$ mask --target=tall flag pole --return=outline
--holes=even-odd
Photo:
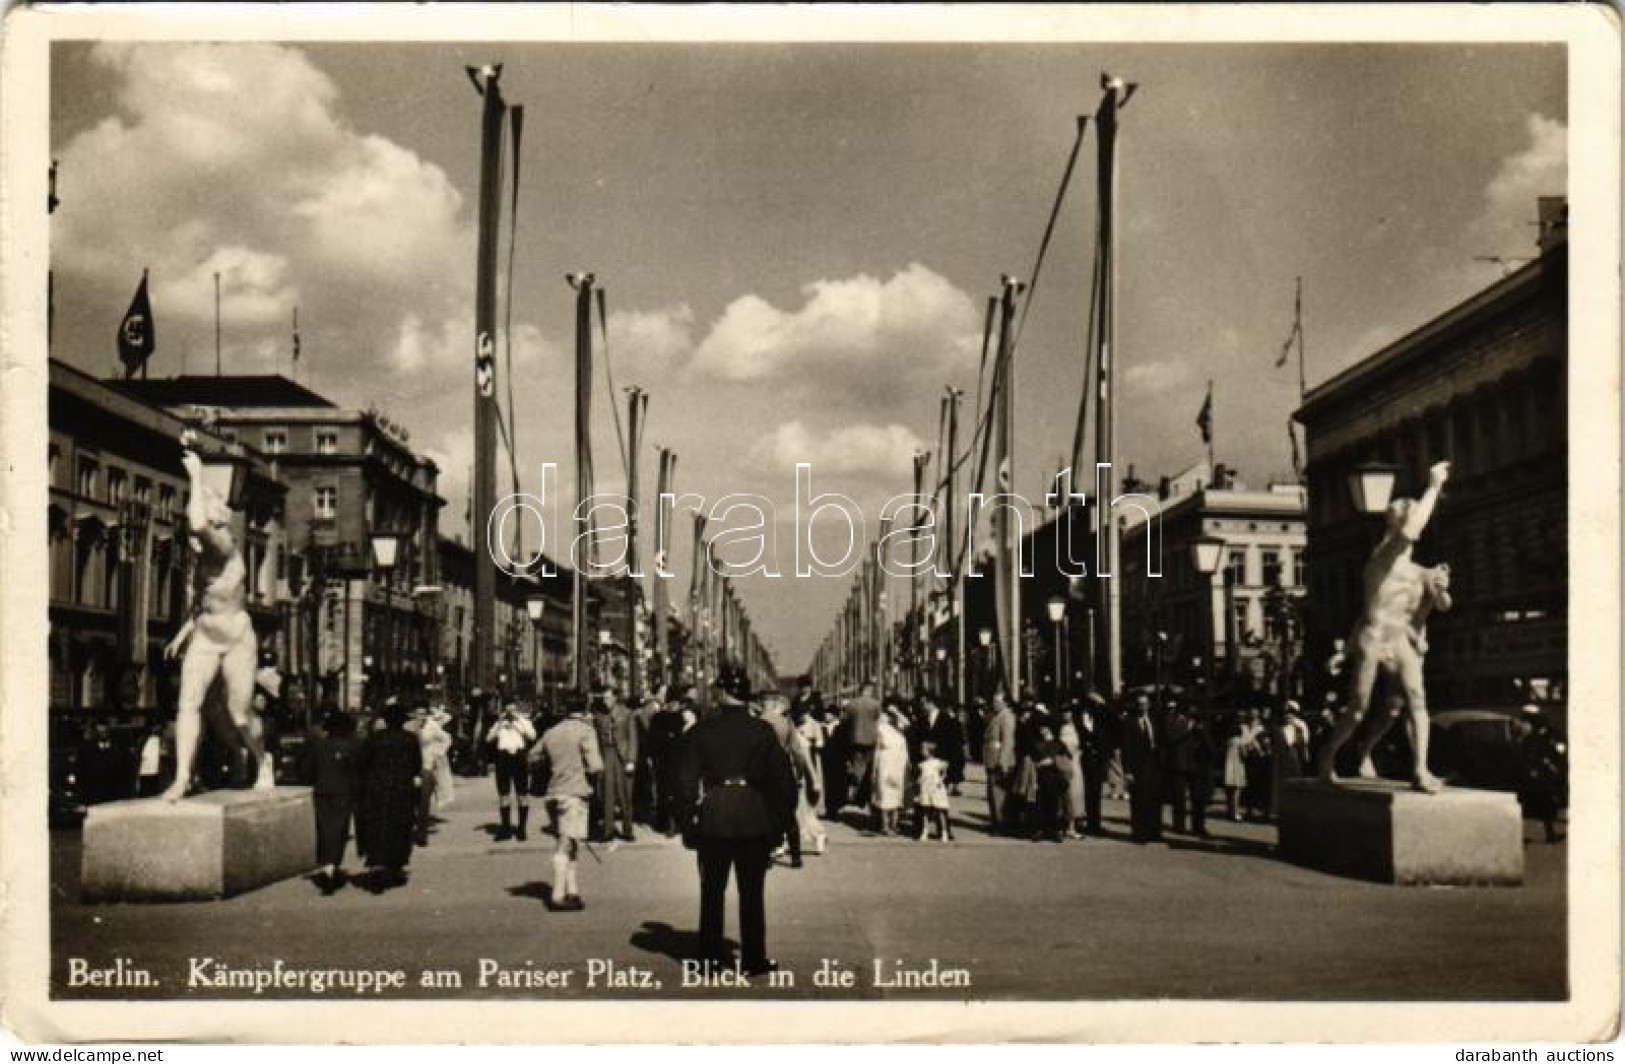
[[[630,560],[630,573],[636,573],[640,564],[639,541],[639,456],[642,426],[648,404],[648,394],[639,386],[628,387],[628,465],[627,478],[628,552]],[[636,705],[641,692],[642,649],[638,625],[639,603],[639,586],[635,578],[629,575],[624,585],[628,593],[627,645],[629,657],[628,680],[630,697]]]
[[[949,577],[952,594],[954,635],[954,694],[956,705],[967,706],[966,673],[966,612],[964,608],[964,586],[958,563],[959,554],[955,543],[958,475],[958,414],[963,395],[963,390],[948,386],[945,401],[948,405],[946,459],[948,471],[946,521],[943,540],[943,552],[950,566]]]
[[[577,557],[572,559],[573,580],[572,617],[574,659],[572,684],[578,690],[584,690],[589,682],[586,666],[588,647],[586,628],[586,591],[583,569],[596,565],[596,544],[589,502],[595,492],[590,433],[592,382],[592,313],[595,278],[592,273],[567,274],[567,282],[576,292],[575,338],[576,342],[575,376],[576,530]],[[579,545],[585,543],[586,559],[580,557]]]
[[[919,536],[924,514],[921,504],[925,473],[931,459],[930,452],[918,451],[913,455],[914,489],[914,506],[911,516],[910,559],[909,652],[908,666],[912,683],[918,685],[926,674],[924,658],[926,643],[923,634],[926,629],[925,619],[920,614],[918,597],[919,575]]]
[[[653,626],[656,659],[660,664],[660,674],[655,683],[662,685],[669,683],[671,673],[670,668],[668,626],[669,596],[668,578],[664,575],[668,570],[668,547],[671,533],[666,498],[673,490],[673,481],[676,454],[667,448],[660,448],[657,479],[656,537],[652,578]]]
[[[493,689],[496,633],[495,614],[495,562],[482,538],[496,502],[496,450],[497,402],[495,349],[497,265],[499,237],[502,134],[506,108],[499,87],[501,64],[466,69],[469,77],[483,98],[481,136],[474,358],[474,459],[473,496],[470,519],[475,575],[471,685],[488,694]]]
[[[291,363],[290,374],[293,379],[297,380],[299,364],[301,353],[301,340],[298,322],[298,307],[294,306],[292,313]]]
[[[1104,94],[1096,116],[1097,140],[1097,238],[1100,258],[1096,352],[1097,381],[1096,462],[1105,464],[1099,475],[1099,497],[1096,501],[1096,541],[1102,545],[1107,576],[1096,581],[1102,598],[1099,630],[1104,649],[1105,694],[1114,699],[1122,686],[1121,622],[1120,529],[1109,508],[1117,493],[1115,364],[1116,346],[1115,222],[1118,182],[1116,145],[1119,113],[1138,86],[1103,72],[1100,83]]]
[[[138,369],[146,376],[146,364],[155,350],[155,329],[148,291],[148,273],[144,268],[141,280],[128,309],[120,324],[117,339],[118,354],[125,371],[125,379],[131,379]]]
[[[1276,368],[1284,366],[1295,346],[1298,354],[1298,371],[1300,390],[1300,400],[1306,393],[1306,362],[1304,338],[1302,302],[1302,277],[1298,276],[1295,283],[1294,317],[1292,327],[1288,337],[1284,343],[1275,363]]]
[[[1001,505],[994,510],[997,613],[1006,690],[1011,698],[1019,697],[1021,690],[1021,585],[1019,573],[1020,538],[1008,505]],[[1014,377],[1012,359],[1013,339],[1012,330],[1017,299],[1026,286],[1020,281],[1007,275],[1001,278],[999,346],[994,375],[995,434],[997,483],[1000,494],[1011,493],[1014,480]]]

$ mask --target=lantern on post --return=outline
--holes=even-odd
[[[1398,467],[1387,463],[1372,461],[1356,466],[1348,475],[1348,484],[1355,511],[1365,515],[1376,515],[1385,511],[1391,500],[1398,472]]]

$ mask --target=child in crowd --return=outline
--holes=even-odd
[[[936,827],[938,841],[953,842],[953,837],[949,815],[949,791],[947,781],[948,764],[937,756],[936,744],[927,740],[921,746],[921,759],[916,767],[918,782],[917,811],[919,816],[917,838],[924,841],[931,826]]]

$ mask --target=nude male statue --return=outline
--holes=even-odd
[[[1360,747],[1359,775],[1365,779],[1378,777],[1371,759],[1372,750],[1392,725],[1401,702],[1408,708],[1407,721],[1413,752],[1412,787],[1426,793],[1438,793],[1443,784],[1427,770],[1430,725],[1423,682],[1423,663],[1427,648],[1424,624],[1432,611],[1450,609],[1448,565],[1426,568],[1411,560],[1412,549],[1430,520],[1451,465],[1445,460],[1430,467],[1429,485],[1419,500],[1397,499],[1388,506],[1386,533],[1364,568],[1365,607],[1349,639],[1347,650],[1351,663],[1349,703],[1319,755],[1318,774],[1323,781],[1336,781],[1334,758],[1368,714],[1377,677],[1381,674],[1398,683],[1401,690],[1384,700]]]
[[[191,482],[186,514],[191,543],[196,554],[191,615],[164,651],[166,658],[182,657],[176,729],[176,780],[163,794],[164,801],[176,802],[185,796],[190,782],[201,731],[203,703],[217,674],[222,678],[227,710],[258,770],[255,787],[266,790],[274,786],[273,774],[263,747],[263,725],[251,706],[257,663],[257,640],[246,606],[247,568],[231,529],[232,514],[225,501],[205,482],[194,433],[189,429],[181,434],[182,462]]]

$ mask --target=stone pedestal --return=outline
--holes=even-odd
[[[1524,865],[1522,813],[1513,793],[1452,788],[1430,795],[1415,791],[1403,782],[1384,780],[1349,780],[1330,785],[1309,778],[1284,783],[1278,813],[1280,853],[1290,860],[1330,872],[1396,884],[1443,885],[1521,884]]]
[[[88,901],[175,901],[223,898],[310,871],[316,862],[313,801],[308,787],[281,787],[266,791],[215,791],[170,804],[155,798],[93,805],[89,810],[83,827],[82,897]]]

